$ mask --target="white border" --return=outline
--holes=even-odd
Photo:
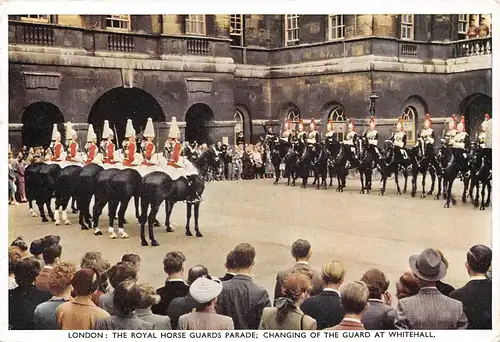
[[[151,1],[141,0],[139,6],[137,1],[125,0],[120,1],[82,0],[60,1],[10,1],[0,0],[0,127],[4,133],[0,135],[0,155],[7,156],[8,136],[7,131],[8,109],[8,53],[7,49],[8,35],[8,14],[32,13],[41,14],[75,14],[79,13],[92,14],[119,14],[123,13],[140,14],[165,13],[172,14],[184,14],[188,12],[193,14],[250,13],[283,14],[283,8],[301,14],[338,13],[376,14],[395,13],[416,13],[420,14],[443,13],[493,13],[493,47],[500,47],[500,13],[500,4],[494,0],[471,1],[461,0],[422,0],[410,2],[398,0],[384,0],[379,2],[355,0],[347,1],[317,1],[312,6],[312,1],[294,0],[289,1],[275,0],[231,1]],[[493,269],[494,281],[493,313],[496,330],[500,329],[500,253],[496,252],[500,242],[500,189],[496,180],[500,179],[500,148],[495,148],[493,152],[494,172],[492,234],[492,242],[494,253]],[[498,99],[500,95],[497,52],[493,54],[493,94],[498,94],[493,96],[494,146],[500,146],[500,117]],[[8,318],[6,280],[0,283],[0,297],[5,305],[0,305],[0,326],[6,327]],[[451,332],[440,334],[436,340],[464,341],[476,337],[482,342],[488,334],[461,334],[459,339]],[[6,259],[7,255],[7,227],[4,227],[0,239],[4,247],[1,251],[2,265],[0,279],[7,279]],[[38,335],[37,339],[44,335],[50,338],[62,339],[68,335],[56,333]],[[6,335],[5,330],[1,330],[0,340],[11,340],[14,335]],[[0,187],[5,195],[7,191],[7,182],[0,182]],[[4,215],[8,215],[6,202],[4,199],[2,209]],[[7,179],[7,167],[0,170],[4,174],[3,179]],[[16,334],[19,341],[30,335]]]

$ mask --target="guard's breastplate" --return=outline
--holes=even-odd
[[[486,139],[486,133],[484,132],[482,132],[478,135],[478,139],[480,143],[484,143]]]
[[[289,135],[290,136],[292,132],[291,130],[288,130],[284,131],[284,132],[282,136],[283,138],[288,139]]]
[[[328,138],[333,136],[335,132],[333,130],[328,132],[325,134],[325,137],[329,137]]]
[[[404,138],[405,134],[404,132],[397,132],[394,137],[396,141],[398,141],[402,142]]]
[[[465,140],[467,136],[467,133],[465,132],[461,132],[456,135],[454,141],[455,139],[455,142],[459,143],[463,143]]]
[[[378,132],[376,130],[371,130],[373,131],[369,131],[367,134],[367,138],[370,140],[376,139]]]

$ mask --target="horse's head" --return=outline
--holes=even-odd
[[[201,174],[206,174],[211,167],[213,169],[217,167],[217,157],[214,150],[210,148],[204,151],[197,160],[193,161],[193,164],[199,169]]]
[[[394,143],[390,140],[388,139],[384,141],[383,150],[382,152],[384,157],[385,158],[387,159],[392,157],[394,153]]]

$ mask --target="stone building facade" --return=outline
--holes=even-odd
[[[416,15],[80,15],[19,15],[9,17],[9,137],[12,145],[48,145],[53,123],[58,123],[63,134],[63,123],[70,120],[84,139],[88,123],[92,123],[98,132],[107,118],[122,140],[126,118],[132,118],[137,132],[143,130],[148,116],[155,121],[161,145],[165,139],[168,123],[174,115],[180,123],[185,139],[212,142],[226,139],[232,143],[238,130],[244,130],[247,141],[254,141],[263,133],[262,124],[272,125],[276,133],[285,119],[309,121],[312,117],[322,125],[331,117],[341,138],[346,119],[354,117],[360,132],[374,110],[379,130],[388,137],[398,117],[403,115],[409,138],[413,140],[423,122],[425,113],[430,113],[437,128],[453,113],[465,116],[468,129],[474,135],[485,112],[491,115],[492,75],[490,15]],[[369,99],[374,93],[378,98],[373,104]]]

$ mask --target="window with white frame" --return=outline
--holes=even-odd
[[[23,21],[36,22],[45,23],[49,23],[50,21],[50,16],[48,15],[20,15],[20,20]]]
[[[299,45],[299,28],[298,23],[299,15],[295,14],[291,14],[293,15],[285,15],[285,46]]]
[[[118,30],[129,31],[130,29],[130,15],[107,15],[106,18],[106,27],[107,29]]]
[[[413,40],[414,38],[414,15],[412,14],[409,14],[405,15],[401,15],[401,39],[408,40]]]
[[[345,37],[345,32],[344,15],[329,15],[329,40],[333,40],[346,38]]]
[[[244,16],[240,14],[238,15],[230,15],[230,31],[231,45],[236,46],[243,46],[244,21],[243,17]]]
[[[469,15],[467,14],[459,14],[458,17],[458,31],[459,39],[465,39],[469,26]]]
[[[408,106],[404,109],[403,114],[403,128],[404,130],[407,134],[407,144],[413,144],[415,143],[416,121],[417,113],[416,109],[412,106]]]
[[[346,128],[346,117],[343,106],[335,105],[330,111],[328,118],[332,121],[333,127],[335,134],[336,139],[339,141],[343,141],[345,136]]]
[[[186,19],[186,34],[191,35],[204,35],[206,34],[205,25],[205,15],[189,15]]]

